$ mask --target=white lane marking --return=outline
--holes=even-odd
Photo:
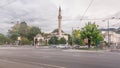
[[[16,65],[20,66],[22,64],[22,66],[28,66],[28,64],[18,63],[18,62],[11,61],[4,59],[0,59],[1,62],[7,64],[5,63],[14,64],[12,66]],[[41,66],[40,68],[45,68]],[[30,67],[32,66],[30,65],[29,65]],[[33,66],[35,66],[34,64]]]
[[[55,65],[47,64],[42,63],[32,62],[29,61],[29,62],[22,60],[22,62],[24,62],[34,64],[38,64],[44,66],[52,67],[57,68],[67,68],[65,67]],[[0,61],[1,61],[9,63],[16,63],[15,61],[6,60],[4,59],[0,59]],[[19,60],[13,59],[17,61],[18,61],[17,63],[21,63],[19,62],[21,60]]]

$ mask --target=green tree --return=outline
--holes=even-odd
[[[20,23],[16,23],[11,29],[10,31],[9,29],[9,33],[10,35],[14,34],[18,34],[25,37],[29,31],[29,27],[26,22],[22,22]]]
[[[68,38],[68,44],[71,45],[72,45],[72,37],[69,33]]]
[[[81,43],[82,45],[81,37],[80,30],[74,30],[73,33],[73,40],[74,44],[80,45]]]
[[[26,37],[22,37],[21,44],[22,45],[29,45],[33,43],[29,41]]]
[[[31,41],[32,41],[34,37],[38,34],[41,34],[41,29],[37,27],[33,26],[34,27],[31,27],[27,35],[27,38]]]
[[[66,44],[66,40],[63,36],[61,39],[60,37],[59,44]]]
[[[18,32],[21,36],[26,37],[29,31],[29,27],[26,22],[22,22],[18,25],[20,25],[18,31]]]
[[[59,42],[58,37],[54,36],[52,36],[49,41],[48,43],[51,44],[56,44],[54,45],[59,44]]]
[[[18,34],[16,33],[12,33],[9,37],[12,41],[12,42],[17,40]]]
[[[26,22],[20,22],[22,23],[17,23],[12,27],[11,28],[8,33],[10,33],[8,35],[13,41],[17,40],[18,35],[19,36],[26,37],[28,33],[29,29],[29,25],[28,27]]]
[[[46,33],[42,32],[42,36],[43,36],[45,40],[44,44],[45,42],[45,45],[48,45],[48,40],[47,40],[50,36],[51,34],[50,33]]]
[[[5,35],[0,33],[0,45],[5,44],[7,41],[5,36],[3,36]]]
[[[98,30],[98,26],[94,23],[93,24],[89,22],[88,21],[88,25],[87,23],[85,27],[81,29],[81,38],[83,39],[87,38],[88,40],[88,48],[90,48],[90,45],[95,45],[96,41],[99,41],[97,42],[102,41],[103,41],[103,37],[99,29]]]
[[[18,39],[18,36],[20,36],[27,39],[32,42],[34,37],[38,34],[42,33],[41,32],[41,29],[37,27],[33,26],[34,27],[28,26],[26,22],[20,22],[22,23],[17,23],[12,27],[11,28],[8,33],[10,33],[8,35],[9,37],[12,41],[13,44],[17,39],[18,41],[17,37]]]

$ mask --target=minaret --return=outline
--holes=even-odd
[[[61,23],[62,19],[61,12],[61,7],[59,7],[58,20],[58,35],[61,36]]]

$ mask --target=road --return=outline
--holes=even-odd
[[[120,53],[103,52],[73,52],[68,50],[60,49],[56,49],[42,48],[28,47],[30,48],[25,47],[27,48],[7,47],[1,47],[0,50],[0,68],[120,68]]]

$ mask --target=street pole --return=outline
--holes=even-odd
[[[72,28],[72,47],[73,45],[73,26]]]
[[[110,29],[109,31],[109,18],[108,20],[108,46],[110,46],[110,38],[109,35],[110,37],[109,33]]]
[[[73,36],[74,32],[74,28],[80,29],[78,28],[80,27],[72,27],[72,46],[74,46],[74,34]]]

